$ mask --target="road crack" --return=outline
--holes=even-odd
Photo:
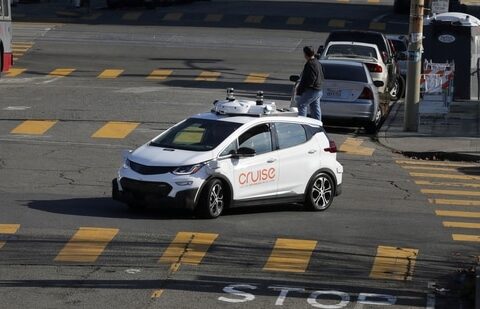
[[[401,187],[394,181],[388,181],[389,184],[395,188],[405,193],[405,196],[402,198],[405,200],[409,199],[411,196],[411,194],[409,190]]]

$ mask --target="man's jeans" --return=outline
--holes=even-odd
[[[307,116],[307,110],[310,106],[311,117],[316,119],[321,120],[321,115],[320,100],[322,96],[322,90],[306,89],[304,93],[300,96],[297,96],[296,99],[298,111],[298,116]]]

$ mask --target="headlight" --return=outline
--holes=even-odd
[[[202,162],[201,164],[197,164],[193,165],[185,166],[180,167],[174,170],[172,173],[176,175],[190,175],[195,173],[201,169],[204,165]]]
[[[129,159],[125,159],[124,163],[123,164],[123,168],[129,168],[130,166],[130,160]]]

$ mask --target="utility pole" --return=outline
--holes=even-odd
[[[421,64],[423,30],[424,0],[411,0],[410,14],[409,33],[408,60],[408,69],[407,73],[404,122],[404,131],[417,132],[418,128],[420,92]]]

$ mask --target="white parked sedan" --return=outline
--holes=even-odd
[[[334,124],[360,125],[364,127],[368,133],[376,133],[384,114],[384,110],[381,105],[377,88],[384,85],[382,81],[373,81],[369,73],[365,64],[361,62],[329,60],[320,60],[325,79],[322,85],[323,95],[321,99],[321,107],[322,119]],[[296,108],[296,97],[294,88],[292,97],[291,106]],[[291,81],[297,82],[300,77],[294,75],[290,77]]]
[[[374,81],[382,81],[384,85],[378,88],[379,93],[384,93],[388,80],[388,72],[385,64],[377,45],[368,43],[354,42],[332,41],[327,46],[320,57],[323,60],[344,60],[355,61],[365,63]]]
[[[113,180],[112,197],[134,208],[142,207],[148,204],[160,206],[170,205],[195,210],[201,217],[216,218],[228,207],[284,203],[302,203],[310,210],[325,210],[331,205],[335,196],[341,193],[343,167],[336,159],[336,147],[334,142],[328,139],[320,121],[304,117],[299,117],[294,112],[277,110],[274,103],[263,102],[263,97],[259,97],[257,101],[237,100],[230,91],[226,100],[216,101],[211,112],[195,115],[179,123],[134,151],[125,152],[124,165],[119,169],[117,178]]]

